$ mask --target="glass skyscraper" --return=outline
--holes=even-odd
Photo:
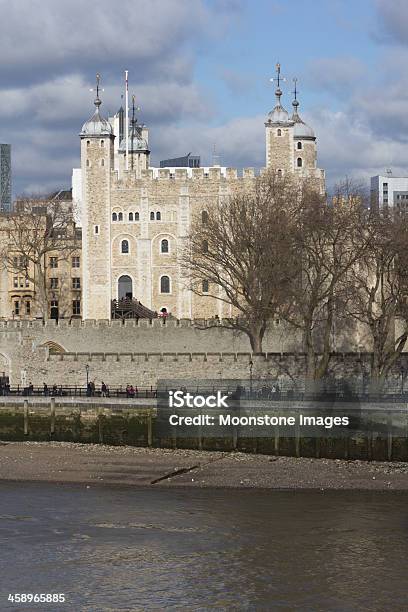
[[[7,144],[0,144],[0,212],[11,212],[12,200],[11,177],[11,145]]]

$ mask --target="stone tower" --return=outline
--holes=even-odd
[[[280,82],[282,78],[280,74],[280,64],[277,64],[277,78],[276,76],[277,87],[275,91],[276,105],[269,114],[265,124],[266,130],[266,167],[274,170],[279,174],[283,175],[293,171],[294,165],[293,136],[294,128],[294,121],[290,118],[288,113],[281,104],[281,100],[282,92],[280,88]]]
[[[99,78],[97,74],[97,83],[94,115],[83,125],[80,135],[81,141],[82,206],[82,225],[83,263],[82,267],[83,275],[82,283],[83,303],[83,319],[109,319],[111,314],[110,307],[110,281],[111,273],[110,234],[111,229],[110,212],[111,171],[114,161],[114,135],[110,123],[100,115]]]
[[[297,99],[297,90],[296,85],[297,79],[293,79],[295,84],[292,117],[281,104],[282,92],[279,85],[282,80],[280,72],[280,64],[277,64],[277,74],[276,78],[277,86],[275,91],[276,105],[269,114],[265,123],[266,131],[266,167],[273,170],[283,176],[289,173],[307,181],[312,186],[321,193],[325,194],[325,180],[324,171],[317,167],[317,154],[316,137],[313,129],[302,120],[298,113],[299,103]]]
[[[294,142],[294,165],[295,171],[301,174],[309,173],[311,170],[315,170],[317,166],[317,160],[316,137],[313,129],[306,124],[301,118],[298,113],[299,101],[298,103],[297,96],[296,79],[294,79],[295,85],[294,95],[295,97],[292,103],[293,109],[292,120],[294,124],[293,132]]]

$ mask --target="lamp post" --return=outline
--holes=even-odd
[[[87,388],[88,390],[89,378],[89,364],[86,364],[85,368],[86,370],[86,378]]]
[[[252,399],[253,381],[253,363],[252,358],[249,363],[250,381],[250,396]]]

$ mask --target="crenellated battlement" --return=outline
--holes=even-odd
[[[206,319],[198,318],[194,319],[158,318],[152,319],[131,319],[125,320],[93,319],[58,319],[60,320],[50,319],[43,321],[42,319],[24,320],[9,319],[0,320],[0,334],[2,329],[42,329],[46,328],[51,329],[89,328],[93,329],[110,328],[139,328],[146,329],[169,328],[175,329],[192,328],[200,329],[221,328],[228,322],[221,319]]]
[[[111,170],[111,182],[113,186],[130,188],[146,181],[155,182],[171,181],[178,182],[194,182],[201,181],[205,184],[212,181],[220,182],[227,181],[246,180],[253,179],[266,170],[264,169],[258,171],[253,168],[245,168],[241,169],[215,166],[213,167],[189,168],[152,168],[141,170],[140,174],[141,178],[137,178],[136,172],[132,170],[127,171],[123,171],[119,174],[117,170]]]

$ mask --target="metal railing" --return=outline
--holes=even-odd
[[[101,397],[118,398],[145,399],[157,397],[157,389],[152,386],[143,388],[135,387],[133,392],[126,390],[126,387],[121,387],[108,388],[107,392],[103,393],[101,389],[95,389],[95,391],[91,391],[84,386],[66,386],[56,385],[48,388],[23,386],[19,385],[15,387],[0,387],[0,396],[21,397]]]

